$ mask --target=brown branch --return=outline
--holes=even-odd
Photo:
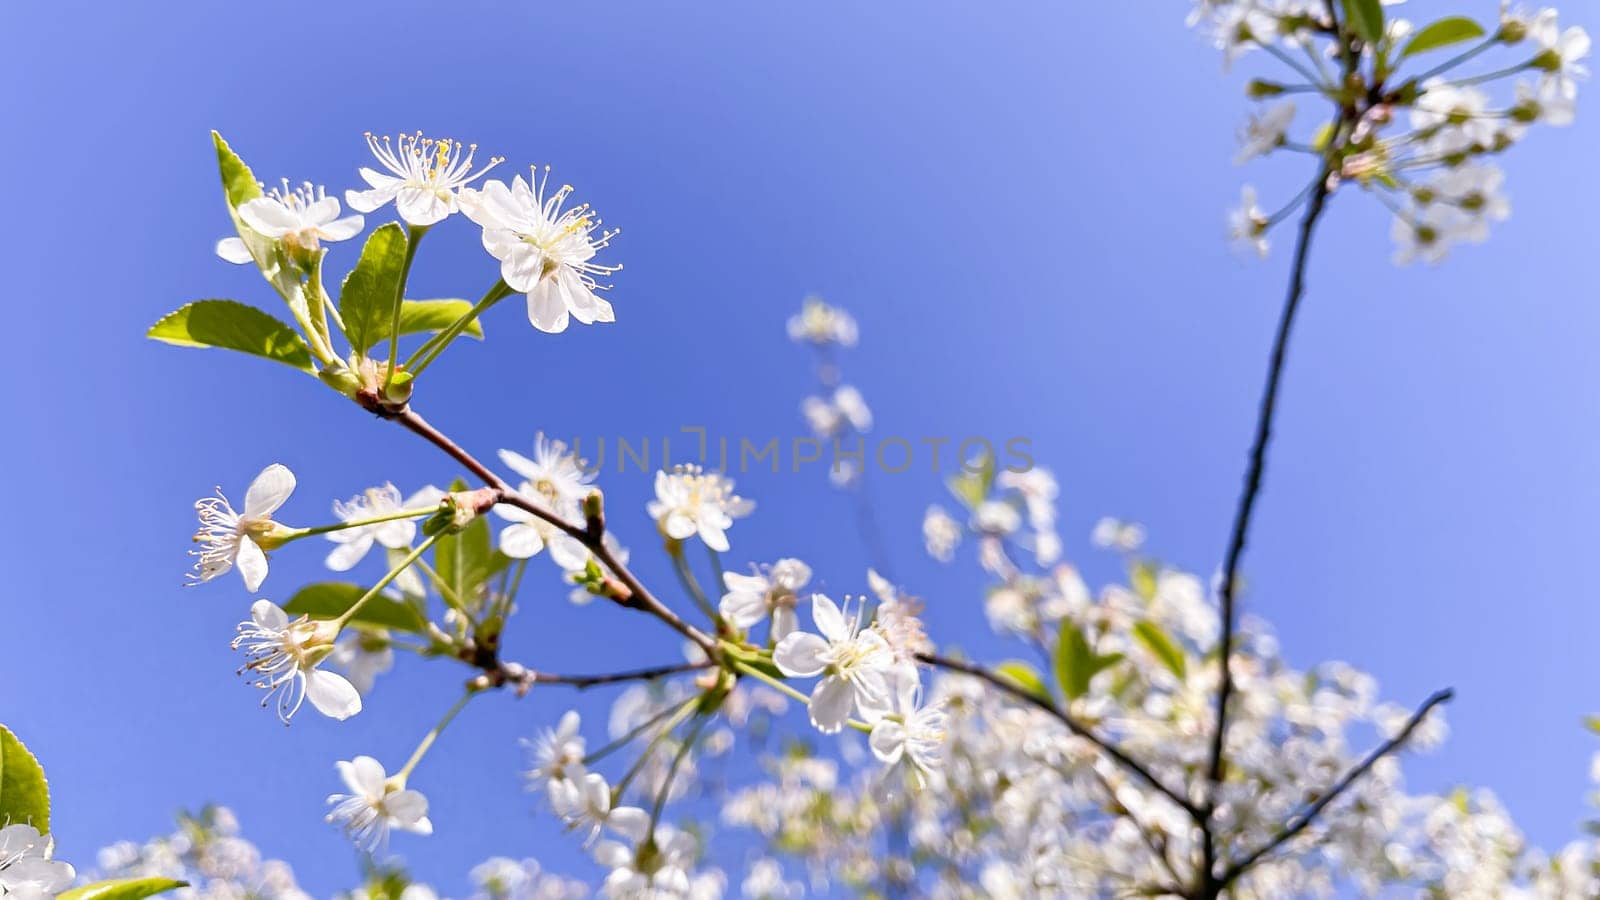
[[[1088,742],[1125,770],[1179,806],[1198,823],[1205,823],[1205,812],[1180,793],[1165,784],[1143,765],[1135,760],[1109,740],[1096,734],[1086,725],[1048,699],[1038,696],[982,667],[932,654],[920,653],[916,657],[927,664],[976,677],[1003,691],[1040,709],[1060,721],[1070,732]]]
[[[628,590],[629,597],[612,597],[622,605],[649,613],[701,647],[712,660],[719,657],[719,649],[715,640],[682,619],[649,591],[605,543],[603,527],[590,527],[589,523],[570,522],[521,494],[491,469],[434,427],[409,407],[398,410],[389,409],[364,395],[358,395],[358,402],[381,417],[397,421],[405,428],[438,447],[499,493],[499,501],[526,511],[571,536],[586,546],[601,563],[605,565]]]
[[[500,663],[492,674],[499,683],[514,685],[520,695],[536,684],[557,684],[570,686],[582,690],[597,686],[638,681],[650,681],[673,675],[699,671],[715,667],[715,663],[702,661],[591,675],[566,675],[535,671],[513,662]]]
[[[1217,880],[1217,890],[1222,890],[1247,871],[1261,859],[1292,839],[1311,825],[1330,804],[1349,789],[1381,759],[1402,747],[1422,721],[1436,707],[1453,699],[1453,690],[1445,689],[1433,694],[1417,709],[1400,732],[1371,751],[1359,764],[1349,771],[1325,794],[1302,810],[1275,836],[1265,844],[1231,865]]]

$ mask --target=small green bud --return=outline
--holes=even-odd
[[[319,379],[345,396],[354,399],[362,386],[359,376],[349,368],[336,362],[321,369],[318,373]]]
[[[1284,85],[1257,78],[1250,81],[1246,87],[1247,96],[1252,99],[1261,99],[1281,95],[1284,91]]]

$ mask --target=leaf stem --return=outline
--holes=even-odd
[[[406,225],[406,247],[402,268],[397,281],[392,313],[390,341],[388,360],[388,370],[385,381],[385,392],[389,388],[397,371],[395,363],[398,355],[398,345],[401,327],[402,309],[410,270],[422,237],[427,233],[429,226]]]
[[[444,330],[424,342],[404,364],[404,368],[414,376],[420,375],[479,315],[513,292],[501,278],[493,285],[477,303]]]
[[[447,711],[437,724],[423,738],[404,766],[394,777],[403,784],[443,731],[467,703],[478,692],[469,690],[462,695]]]
[[[428,537],[416,548],[411,551],[402,561],[371,588],[337,619],[333,620],[338,628],[342,629],[355,615],[363,605],[369,601],[391,582],[403,571],[418,560],[421,556],[438,538],[437,534]]]

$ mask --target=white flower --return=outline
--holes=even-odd
[[[1241,191],[1240,205],[1229,212],[1229,237],[1235,244],[1252,248],[1260,257],[1265,258],[1269,249],[1269,243],[1266,237],[1268,220],[1257,205],[1257,196],[1253,186],[1245,185]]]
[[[570,828],[587,831],[584,841],[585,845],[592,844],[607,826],[626,833],[640,833],[648,827],[648,814],[642,809],[635,807],[613,807],[611,789],[601,774],[590,772],[571,778],[555,778],[548,782],[549,801],[554,812]]]
[[[802,412],[814,433],[823,438],[835,436],[844,430],[846,425],[858,432],[870,431],[873,421],[872,413],[858,390],[847,384],[836,389],[831,399],[814,396],[807,396],[802,403]]]
[[[613,307],[594,292],[608,288],[596,283],[595,276],[608,276],[622,267],[593,263],[594,256],[619,232],[615,230],[596,232],[602,222],[585,203],[565,210],[561,208],[573,189],[567,184],[546,198],[549,170],[547,166],[541,178],[535,169],[531,184],[518,175],[509,187],[499,180],[486,181],[481,190],[466,189],[460,193],[464,214],[483,228],[482,241],[486,250],[501,262],[502,278],[511,289],[526,294],[529,320],[539,330],[557,334],[567,328],[571,317],[584,324],[614,322]]]
[[[747,629],[771,616],[771,638],[778,642],[797,629],[796,606],[798,602],[797,592],[809,582],[812,573],[810,568],[800,560],[785,558],[777,561],[764,573],[758,570],[752,575],[725,573],[723,577],[727,591],[721,599],[720,612],[729,622],[742,629]]]
[[[1534,66],[1542,70],[1541,92],[1570,101],[1577,96],[1577,81],[1587,78],[1588,68],[1579,62],[1590,54],[1591,39],[1583,28],[1576,26],[1561,30],[1558,23],[1558,12],[1554,9],[1543,9],[1536,18],[1527,33],[1542,50],[1534,61]]]
[[[586,773],[583,762],[586,752],[585,739],[578,733],[581,722],[579,714],[573,710],[568,710],[562,717],[556,729],[546,729],[535,741],[523,741],[524,746],[531,750],[534,766],[525,774],[532,788],[543,782],[561,779],[579,779]]]
[[[748,515],[754,508],[754,503],[733,493],[733,481],[716,472],[703,472],[697,465],[682,465],[668,471],[658,471],[655,480],[656,499],[648,503],[647,510],[666,536],[676,540],[685,540],[696,535],[711,549],[725,553],[729,547],[725,532],[732,524],[734,519]]]
[[[1445,171],[1429,185],[1437,199],[1449,202],[1466,215],[1457,232],[1465,239],[1481,241],[1487,237],[1488,221],[1502,221],[1509,217],[1510,205],[1503,192],[1504,172],[1494,165],[1465,164]]]
[[[857,342],[858,330],[854,319],[844,310],[830,305],[815,297],[807,297],[803,304],[802,311],[788,320],[787,331],[790,338],[798,342],[808,342],[818,345],[837,344],[844,347],[853,347]]]
[[[895,707],[873,725],[869,740],[872,751],[880,761],[892,766],[903,758],[908,760],[920,777],[939,768],[948,718],[941,702],[921,707],[922,687],[916,670],[902,669],[895,672]]]
[[[360,168],[359,173],[370,186],[368,191],[346,191],[346,203],[359,212],[369,213],[392,201],[403,220],[415,227],[429,226],[444,219],[458,208],[457,190],[481,177],[502,160],[494,158],[479,172],[472,173],[476,144],[465,145],[449,139],[425,139],[418,133],[399,136],[392,143],[387,136],[379,138],[367,132],[366,140],[377,161],[388,171],[387,175],[366,167]]]
[[[270,517],[290,496],[295,486],[295,478],[291,471],[280,464],[271,464],[257,476],[247,490],[243,513],[236,513],[218,487],[216,497],[203,498],[194,504],[201,524],[193,539],[202,549],[190,553],[198,558],[190,583],[205,583],[225,573],[237,565],[248,589],[253,592],[259,588],[268,571],[267,557],[259,541],[269,540],[279,529]]]
[[[360,696],[355,687],[343,676],[316,668],[332,651],[331,622],[315,622],[305,615],[291,622],[283,609],[263,598],[251,606],[251,620],[240,623],[232,647],[246,651],[247,661],[239,673],[249,671],[256,676],[255,686],[268,691],[262,702],[264,708],[276,694],[278,716],[286,725],[307,698],[320,713],[342,721],[359,712],[362,707]]]
[[[1413,208],[1395,216],[1392,222],[1391,235],[1397,245],[1393,258],[1395,265],[1405,265],[1419,258],[1434,265],[1445,258],[1453,241],[1459,234],[1464,218],[1463,214],[1454,207],[1442,204],[1432,204],[1419,209]]]
[[[503,463],[526,479],[518,491],[552,513],[567,520],[579,517],[581,500],[589,492],[594,473],[584,471],[583,462],[568,452],[564,443],[548,439],[540,432],[536,437],[533,460],[509,450],[498,451]],[[533,513],[507,503],[495,506],[495,514],[512,523],[500,533],[499,547],[507,556],[517,559],[528,559],[549,546],[554,560],[567,572],[583,570],[590,555],[579,541]]]
[[[1095,525],[1091,534],[1091,541],[1098,547],[1117,550],[1128,553],[1138,550],[1144,542],[1146,536],[1144,528],[1136,523],[1125,522],[1109,517],[1103,517]]]
[[[398,519],[389,521],[337,530],[329,533],[327,538],[338,545],[327,557],[326,566],[333,571],[348,571],[365,557],[375,542],[388,549],[409,549],[417,531],[417,524],[415,519]],[[334,501],[333,512],[340,521],[347,522],[380,517],[406,509],[419,509],[438,505],[445,495],[443,491],[431,485],[422,488],[402,502],[399,490],[390,482],[381,486],[370,488],[347,502]]]
[[[403,780],[397,784],[388,779],[382,765],[371,756],[357,756],[354,760],[337,762],[337,768],[349,792],[330,795],[326,802],[334,807],[325,820],[342,827],[358,847],[372,854],[386,846],[391,828],[423,835],[432,834],[432,824],[427,816],[428,804],[426,797],[418,791],[404,788]]]
[[[392,649],[384,639],[387,634],[381,632],[373,639],[362,633],[348,634],[340,638],[328,658],[328,662],[344,670],[349,680],[359,693],[364,695],[370,692],[377,676],[389,672],[393,665],[394,654]]]
[[[843,727],[853,708],[860,710],[864,718],[872,722],[889,708],[887,676],[894,661],[890,646],[878,632],[861,627],[861,609],[852,620],[826,595],[814,594],[812,616],[821,636],[799,631],[790,634],[777,644],[772,660],[787,677],[824,676],[812,692],[808,706],[811,721],[822,733],[836,733]]]
[[[926,552],[940,562],[948,562],[953,558],[954,550],[958,546],[963,534],[960,524],[937,505],[931,505],[926,510],[922,527]]]
[[[923,607],[922,600],[905,593],[870,568],[867,574],[869,587],[880,602],[871,628],[882,636],[890,650],[895,665],[915,666],[917,654],[929,652],[933,649],[919,617]]]
[[[1283,143],[1285,135],[1295,116],[1296,108],[1292,101],[1286,101],[1268,109],[1260,115],[1253,115],[1240,135],[1241,148],[1235,158],[1235,164],[1242,164],[1257,156],[1266,155]]]
[[[975,509],[972,518],[973,529],[984,534],[1002,536],[1011,534],[1020,528],[1022,521],[1020,513],[1011,503],[995,500],[986,500]]]
[[[649,823],[645,821],[625,833],[635,843],[634,847],[615,841],[601,841],[596,848],[593,856],[598,863],[611,869],[600,890],[601,896],[618,900],[625,898],[682,898],[703,896],[689,876],[688,871],[693,861],[697,845],[692,835],[665,825],[657,826],[653,835],[648,835]],[[642,852],[637,848],[650,847],[651,852]]]
[[[1423,83],[1423,90],[1412,107],[1410,121],[1412,127],[1422,131],[1434,131],[1427,144],[1429,152],[1436,156],[1451,156],[1494,146],[1497,123],[1488,110],[1489,96],[1475,87],[1450,85],[1441,78],[1434,76]]]
[[[0,829],[0,896],[26,900],[43,900],[67,889],[76,877],[74,867],[66,863],[50,859],[54,841],[28,824],[13,824]]]
[[[318,250],[321,241],[337,242],[353,237],[361,231],[365,219],[359,214],[339,219],[340,205],[336,198],[327,197],[324,188],[307,182],[293,189],[285,178],[281,185],[263,195],[240,204],[237,211],[240,218],[249,228],[267,238],[283,242],[289,248],[308,252]],[[254,261],[242,238],[231,237],[218,242],[217,252],[224,260],[235,263],[248,263]]]
[[[741,896],[761,900],[792,900],[805,896],[804,886],[798,881],[785,881],[781,865],[774,859],[764,857],[752,863],[741,885]]]

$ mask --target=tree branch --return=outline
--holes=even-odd
[[[979,666],[928,653],[919,653],[916,658],[930,665],[976,677],[1003,691],[1044,711],[1062,723],[1070,732],[1088,742],[1129,773],[1179,806],[1197,822],[1203,825],[1206,815],[1204,811],[1176,790],[1167,786],[1143,765],[1132,758],[1108,739],[1099,736],[1088,727],[1050,701],[1032,693]]]
[[[686,622],[652,594],[616,556],[604,541],[604,527],[591,528],[585,523],[570,522],[521,494],[491,469],[434,427],[409,407],[398,410],[386,408],[377,399],[361,394],[356,398],[364,407],[382,417],[398,421],[402,426],[436,446],[498,492],[498,501],[521,509],[543,520],[584,544],[616,577],[630,591],[627,598],[614,598],[623,605],[649,613],[701,647],[711,659],[718,659],[719,649],[715,640]]]
[[[1381,759],[1401,748],[1432,709],[1453,699],[1453,690],[1445,689],[1433,694],[1418,708],[1398,734],[1376,747],[1356,766],[1348,772],[1325,794],[1300,812],[1275,836],[1265,844],[1228,867],[1217,883],[1218,890],[1224,889],[1261,859],[1292,839],[1311,825],[1330,804],[1349,789]]]
[[[566,675],[535,671],[513,662],[500,663],[495,674],[501,682],[514,685],[519,693],[524,693],[535,684],[557,684],[570,686],[582,690],[598,686],[637,681],[650,681],[669,676],[712,668],[717,664],[707,661],[702,661],[591,675]]]

